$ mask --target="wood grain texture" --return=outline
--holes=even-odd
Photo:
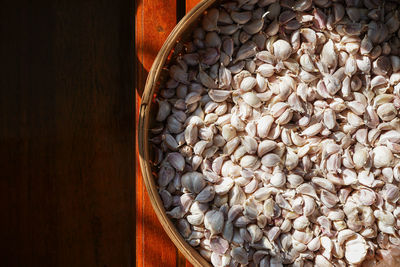
[[[134,138],[133,43],[133,2],[125,0],[105,1],[75,1],[59,0],[55,1],[2,1],[0,12],[0,56],[2,61],[0,75],[0,208],[2,212],[0,223],[0,255],[2,266],[134,266]]]
[[[159,50],[173,28],[176,24],[176,0],[165,0],[149,1],[141,0],[137,2],[135,15],[136,29],[135,28],[136,60],[136,122],[138,122],[139,110],[141,104],[140,100],[148,73]],[[186,260],[179,257],[177,249],[169,238],[160,224],[153,209],[143,182],[139,164],[137,159],[135,164],[137,176],[136,183],[136,206],[137,210],[136,217],[136,266],[184,266]],[[136,148],[136,156],[139,152]]]
[[[200,0],[186,0],[186,12],[188,12],[192,9],[199,3],[202,1]]]

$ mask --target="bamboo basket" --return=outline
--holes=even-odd
[[[206,9],[219,4],[222,0],[203,0],[190,11],[175,27],[166,40],[158,54],[149,72],[143,93],[139,114],[138,137],[140,166],[147,191],[156,214],[162,226],[175,245],[188,260],[195,266],[204,266],[211,267],[210,263],[201,256],[198,251],[188,244],[182,237],[172,222],[167,215],[157,189],[156,181],[151,164],[151,160],[152,152],[149,143],[149,130],[152,126],[155,118],[154,102],[154,98],[160,85],[165,82],[169,72],[164,67],[182,51],[183,47],[182,43],[190,37],[190,30],[195,28],[198,24],[200,18]],[[390,267],[400,266],[396,256],[400,253],[400,248],[396,248],[394,256],[396,262],[378,262],[376,266],[379,267],[385,266]]]
[[[188,260],[195,266],[211,266],[199,253],[199,252],[187,243],[182,237],[172,222],[167,216],[161,199],[158,192],[150,161],[152,153],[148,139],[149,132],[148,131],[151,127],[155,117],[154,106],[154,97],[157,93],[157,90],[168,74],[164,70],[164,66],[169,63],[170,59],[175,57],[183,47],[182,42],[190,36],[190,30],[197,26],[199,19],[206,9],[220,2],[217,0],[203,0],[190,11],[175,27],[166,40],[158,54],[150,70],[143,93],[139,116],[138,134],[139,154],[140,165],[143,177],[152,205],[159,220],[162,226],[175,245]]]

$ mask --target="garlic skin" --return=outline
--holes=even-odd
[[[155,100],[158,107],[150,132],[150,137],[157,188],[167,215],[172,220],[181,236],[214,266],[356,266],[376,264],[377,254],[387,255],[391,246],[400,245],[400,206],[400,115],[400,36],[399,3],[394,1],[354,0],[339,1],[317,0],[226,0],[205,11],[193,31],[180,40],[165,66],[166,80],[161,81]]]

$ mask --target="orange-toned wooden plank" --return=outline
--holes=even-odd
[[[138,113],[140,105],[140,97],[143,91],[146,78],[154,59],[166,38],[176,24],[176,2],[173,0],[138,0],[136,3],[136,9],[135,20],[136,26],[135,30],[136,62],[136,126],[138,122]],[[142,178],[138,161],[137,138],[136,141],[136,212],[136,266],[176,266],[177,262],[177,250],[161,226],[152,207]]]
[[[188,12],[196,5],[200,2],[202,1],[200,0],[186,0],[186,13]]]

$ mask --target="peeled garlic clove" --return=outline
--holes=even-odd
[[[218,102],[222,102],[226,100],[230,97],[231,93],[231,91],[221,90],[209,90],[208,94],[213,101]]]
[[[245,102],[250,106],[254,108],[257,108],[261,106],[261,101],[254,92],[248,92],[244,94],[243,93],[242,97]]]
[[[368,74],[370,72],[371,66],[371,62],[369,57],[365,56],[356,59],[357,68],[362,72]]]
[[[293,174],[289,174],[287,177],[287,181],[288,181],[291,187],[291,188],[295,188],[302,184],[304,180],[303,179],[300,175]]]
[[[240,89],[245,92],[249,92],[250,91],[256,86],[257,82],[255,78],[250,76],[249,77],[245,77],[241,82],[240,85]]]
[[[390,167],[393,163],[394,158],[392,152],[385,146],[378,146],[373,149],[373,166],[377,168]]]
[[[316,71],[316,69],[313,61],[309,54],[308,54],[304,53],[306,54],[301,55],[300,60],[300,64],[303,69],[308,72],[312,72]]]
[[[316,193],[315,188],[311,185],[307,183],[303,183],[305,184],[302,184],[296,188],[296,192],[301,194],[306,195],[313,197],[317,199],[318,197]]]
[[[246,265],[248,264],[248,253],[243,249],[245,248],[240,247],[236,247],[231,250],[230,254],[235,261],[241,264]]]
[[[246,197],[244,192],[243,191],[240,186],[236,185],[234,185],[234,187],[230,190],[229,195],[229,205],[232,206],[238,204],[242,204],[245,200]]]
[[[391,63],[390,59],[386,56],[380,56],[373,62],[372,66],[373,66],[372,70],[374,74],[379,75],[387,75],[391,70]]]
[[[235,63],[248,58],[255,56],[257,52],[257,48],[256,44],[252,41],[248,41],[240,47],[236,55],[236,58],[234,62]]]
[[[276,227],[273,227],[268,231],[267,236],[268,238],[271,242],[277,239],[279,236],[281,232],[280,228],[275,226]]]
[[[370,172],[363,170],[365,171],[361,171],[358,175],[358,182],[363,185],[370,187],[373,185],[374,181],[374,175],[372,173],[368,173]]]
[[[234,181],[231,178],[227,177],[223,177],[219,183],[215,185],[215,193],[220,194],[218,195],[223,195],[229,192],[229,191],[232,187],[234,185]]]
[[[320,255],[316,255],[315,260],[315,264],[316,266],[333,267],[334,265],[329,262],[324,256]]]
[[[252,15],[250,11],[238,12],[234,11],[230,14],[233,21],[239,24],[244,24],[250,21]]]
[[[319,250],[320,246],[321,246],[320,237],[316,237],[314,238],[307,244],[307,248],[311,251],[315,251]]]
[[[303,130],[301,134],[309,137],[317,135],[322,129],[323,127],[322,123],[316,123]]]
[[[299,77],[302,81],[306,83],[310,83],[314,81],[319,77],[306,71],[302,69],[301,70],[299,74]]]
[[[229,69],[228,69],[224,66],[222,64],[219,70],[219,88],[228,89],[231,83],[232,79],[232,75]]]
[[[303,230],[307,227],[308,227],[310,223],[307,217],[305,216],[301,216],[297,218],[293,221],[293,227],[295,230],[299,230],[299,231]]]
[[[320,242],[321,242],[321,246],[324,248],[324,252],[322,254],[326,259],[331,260],[332,257],[331,252],[332,254],[333,245],[332,241],[329,237],[325,236],[322,236]]]
[[[331,109],[329,108],[324,111],[324,124],[327,128],[331,130],[332,129],[336,126],[336,113]]]
[[[342,176],[343,178],[343,182],[345,185],[349,185],[357,183],[357,173],[354,171],[350,169],[344,169],[343,172]]]
[[[386,85],[388,81],[387,80],[385,77],[378,75],[379,76],[375,76],[371,81],[371,88],[373,89],[380,86]]]
[[[183,171],[185,166],[185,160],[183,156],[180,153],[176,152],[171,152],[173,153],[169,153],[167,157],[170,164],[178,171]]]
[[[251,243],[254,243],[260,241],[263,236],[263,233],[261,229],[255,224],[250,224],[252,225],[247,226],[247,230],[249,233],[251,237]]]
[[[388,141],[396,143],[399,143],[400,141],[400,132],[395,130],[391,130],[384,133],[380,136],[379,141],[380,144],[384,144]]]
[[[217,26],[217,24],[219,16],[219,10],[215,8],[208,10],[206,14],[203,18],[202,22],[202,26],[205,31],[213,31],[218,29]]]
[[[212,89],[218,88],[218,86],[214,80],[205,72],[202,70],[200,70],[198,75],[198,79],[205,87],[210,88],[214,88]]]
[[[400,69],[400,58],[399,56],[391,55],[390,58],[392,68],[393,72],[398,72]]]
[[[197,201],[201,203],[205,203],[209,202],[214,199],[215,193],[215,191],[214,186],[206,186],[197,196],[195,199],[195,201]]]
[[[181,178],[181,182],[182,186],[191,192],[198,194],[204,188],[206,184],[204,178],[204,177],[201,173],[197,172],[188,172],[184,174],[183,174]]]
[[[265,64],[260,65],[257,69],[257,73],[258,73],[264,77],[266,77],[267,78],[272,76],[275,72],[275,67],[273,65],[265,63],[267,64]]]
[[[332,40],[329,40],[323,47],[322,51],[321,52],[321,63],[325,65],[327,67],[332,69],[336,68],[337,64],[337,56],[336,52],[334,48],[334,44]]]
[[[365,106],[361,103],[358,101],[352,101],[347,103],[349,109],[350,108],[354,114],[361,116],[362,115],[365,113]]]
[[[228,142],[234,138],[235,136],[236,138],[236,130],[233,126],[229,124],[225,124],[222,128],[222,129],[221,133],[224,139]]]
[[[297,166],[299,162],[299,158],[297,154],[292,151],[290,151],[286,154],[285,165],[288,170],[292,170],[297,167]]]
[[[224,254],[228,249],[229,248],[229,244],[228,241],[220,237],[212,237],[210,240],[210,247],[212,251],[220,255]]]
[[[251,35],[258,33],[263,27],[264,25],[264,20],[262,17],[261,19],[257,19],[249,22],[244,25],[243,28],[244,31]]]
[[[165,187],[173,180],[175,176],[175,172],[174,168],[167,163],[167,164],[162,165],[158,174],[158,179],[157,181],[160,187]]]
[[[296,17],[296,13],[291,10],[287,10],[285,11],[281,13],[280,12],[279,19],[279,23],[282,24],[286,24],[290,21]]]
[[[204,225],[206,229],[210,230],[211,234],[218,234],[222,232],[224,224],[224,217],[222,212],[214,210],[210,210],[205,214],[204,221]]]
[[[306,195],[303,195],[304,204],[303,213],[304,216],[309,216],[314,213],[314,212],[316,208],[315,200],[311,197]]]
[[[202,224],[204,220],[204,214],[200,213],[193,213],[195,214],[188,215],[186,218],[188,222],[192,225],[197,226]]]
[[[321,190],[321,201],[325,206],[329,208],[333,208],[339,201],[338,197],[336,195],[325,190]]]
[[[304,232],[303,231],[295,230],[293,234],[292,233],[293,240],[297,241],[303,244],[307,244],[312,240],[313,236],[312,232],[308,231]],[[307,247],[308,246],[304,247],[307,248]]]
[[[383,198],[388,201],[392,202],[396,202],[399,198],[400,194],[399,189],[397,186],[390,184],[386,184],[384,188],[383,194]]]
[[[364,149],[358,149],[353,155],[353,160],[354,164],[357,169],[362,168],[366,163],[368,159],[368,154],[366,150]]]
[[[273,150],[277,147],[277,143],[275,141],[265,140],[263,141],[261,141],[258,147],[257,152],[258,156],[261,157],[265,155],[267,153]]]
[[[292,48],[290,44],[286,41],[281,39],[276,41],[273,44],[274,54],[277,59],[284,60],[288,59],[292,52]]]
[[[286,175],[282,172],[278,172],[274,174],[273,174],[270,180],[271,185],[275,186],[276,187],[282,187],[286,182]]]
[[[242,157],[240,161],[240,166],[243,168],[248,168],[252,169],[257,163],[258,159],[256,156],[248,155],[246,155]]]
[[[335,187],[332,182],[324,178],[317,177],[313,177],[315,178],[312,178],[312,182],[320,187],[333,193],[335,192]]]
[[[159,107],[158,112],[156,116],[156,120],[161,122],[165,120],[170,114],[171,110],[171,106],[168,101],[164,100],[165,101],[158,101]]]
[[[266,116],[264,116],[259,119],[257,125],[257,133],[260,138],[265,138],[267,137],[272,125],[274,121],[273,117],[268,115]]]
[[[391,103],[387,103],[380,105],[377,110],[377,113],[380,118],[384,121],[390,121],[394,119],[397,115],[397,110],[393,104]]]
[[[345,66],[345,74],[351,77],[352,76],[357,72],[357,64],[355,58],[352,56],[350,56],[347,60]]]
[[[364,122],[363,121],[361,118],[352,112],[348,112],[347,115],[347,120],[350,125],[355,127],[359,127],[359,126],[363,125]]]
[[[352,238],[345,243],[345,257],[348,262],[352,264],[358,264],[362,262],[365,259],[367,252],[368,247],[366,243],[364,238],[360,235],[359,234],[355,234]]]
[[[278,165],[281,161],[280,157],[277,154],[271,153],[264,155],[261,160],[262,165],[266,166],[267,167],[273,167]]]
[[[276,118],[282,115],[289,106],[287,103],[283,102],[277,102],[277,103],[273,105],[271,109],[271,113],[274,118]]]

